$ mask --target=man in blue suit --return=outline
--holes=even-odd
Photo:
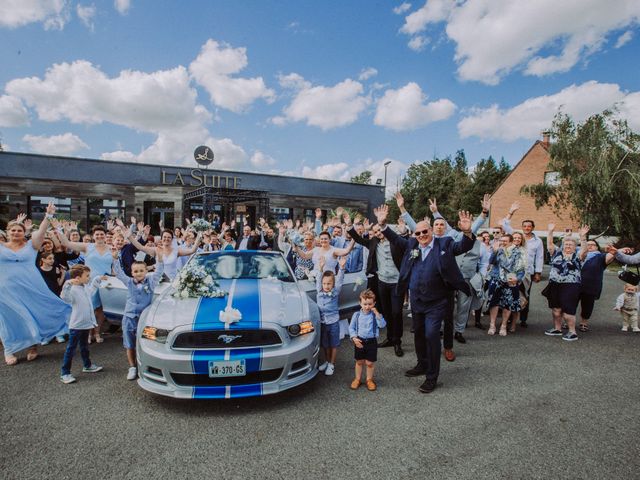
[[[442,321],[452,308],[455,291],[460,290],[470,295],[469,288],[462,275],[454,257],[463,254],[473,248],[475,237],[471,231],[472,217],[468,212],[459,212],[459,228],[463,235],[459,240],[455,241],[450,237],[435,237],[428,221],[422,221],[417,224],[414,237],[409,239],[401,237],[386,226],[389,206],[383,205],[373,211],[384,235],[391,243],[404,251],[397,288],[398,294],[403,296],[408,288],[410,294],[411,308],[415,329],[415,341],[418,364],[413,370],[419,374],[425,373],[426,379],[419,389],[423,393],[431,393],[436,387],[439,373],[441,352],[440,331]]]

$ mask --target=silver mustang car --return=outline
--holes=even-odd
[[[320,330],[318,307],[315,302],[315,283],[308,280],[297,281],[281,253],[258,251],[223,251],[193,255],[185,268],[202,267],[225,294],[217,297],[183,298],[176,294],[176,283],[160,283],[153,302],[142,314],[139,321],[137,338],[138,384],[147,391],[177,398],[234,398],[272,394],[297,386],[310,380],[317,374]],[[112,278],[100,291],[104,310],[110,318],[122,316],[127,292],[118,280]],[[358,297],[364,286],[364,273],[347,274],[340,299],[340,310],[345,316],[358,307]]]

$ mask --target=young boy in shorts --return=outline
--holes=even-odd
[[[375,295],[372,290],[366,289],[360,295],[360,303],[361,309],[353,314],[349,328],[350,337],[354,345],[354,356],[356,361],[355,368],[355,377],[351,384],[351,389],[356,389],[360,387],[363,367],[366,363],[366,386],[369,391],[375,391],[377,387],[373,378],[374,374],[375,363],[377,360],[377,339],[379,335],[379,329],[386,326],[385,320],[375,307]]]

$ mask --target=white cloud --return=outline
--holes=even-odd
[[[423,51],[426,47],[430,41],[427,37],[421,35],[417,35],[412,37],[408,43],[409,48],[417,52]]]
[[[96,14],[96,9],[95,5],[91,5],[83,6],[77,3],[76,10],[77,14],[80,19],[84,25],[92,31],[94,31],[95,26],[93,20]]]
[[[633,37],[633,31],[629,30],[620,35],[620,36],[617,40],[615,46],[616,49],[620,48],[629,42]]]
[[[307,81],[300,75],[296,73],[291,73],[287,75],[278,75],[278,80],[281,87],[288,89],[292,89],[299,90],[311,87],[311,83]]]
[[[114,0],[114,6],[117,11],[122,15],[124,15],[129,12],[130,6],[130,0]]]
[[[397,15],[400,15],[404,13],[410,9],[412,5],[409,3],[405,2],[400,5],[394,8],[393,9],[393,13]]]
[[[416,83],[411,82],[397,90],[388,89],[378,101],[374,123],[379,126],[398,131],[415,129],[436,121],[447,119],[453,114],[456,108],[455,104],[446,98],[427,103],[427,97]]]
[[[259,150],[256,150],[250,159],[251,165],[257,168],[262,168],[271,167],[276,164],[276,160]]]
[[[428,0],[423,7],[407,16],[400,31],[413,37],[426,31],[429,25],[446,22],[446,35],[456,43],[455,61],[459,64],[458,75],[463,80],[474,80],[489,84],[497,84],[503,76],[516,69],[521,69],[525,74],[540,76],[566,71],[602,48],[610,32],[636,25],[640,22],[640,3],[636,0],[583,0],[579,2],[559,2],[555,0],[539,0],[535,2],[524,0],[470,0],[455,2],[448,0]]]
[[[378,70],[372,67],[368,67],[368,68],[362,70],[359,75],[358,79],[361,81],[365,81],[377,75],[378,74]]]
[[[239,78],[230,76],[242,71],[248,64],[246,48],[234,48],[227,44],[209,39],[202,48],[198,56],[189,66],[189,70],[196,82],[207,90],[213,104],[237,113],[246,110],[252,103],[261,98],[271,103],[275,97],[274,91],[266,87],[262,77],[248,78]]]
[[[3,27],[15,28],[35,22],[42,22],[46,30],[55,29],[62,30],[70,17],[68,10],[68,4],[67,0],[3,0],[0,4],[0,26]]]
[[[385,163],[390,162],[387,168],[387,198],[391,197],[397,190],[397,186],[401,184],[401,179],[408,167],[405,163],[389,158],[385,158],[381,160],[374,160],[370,158],[363,161],[356,162],[351,164],[344,162],[322,164],[314,167],[304,166],[301,173],[303,177],[343,181],[348,182],[352,177],[357,175],[366,170],[372,171],[372,183],[375,184],[376,180],[381,179],[384,183],[385,173]]]
[[[368,98],[362,95],[363,91],[362,84],[351,79],[347,79],[331,87],[323,86],[313,86],[297,74],[291,74],[280,78],[281,85],[286,85],[296,90],[295,96],[291,103],[283,111],[283,116],[272,117],[271,122],[276,125],[282,125],[288,122],[306,122],[307,125],[314,126],[327,130],[348,125],[354,123],[360,114],[370,102]]]
[[[622,116],[628,119],[631,126],[636,128],[640,126],[640,92],[625,94],[617,84],[607,84],[590,81],[580,85],[572,85],[555,94],[531,98],[509,109],[501,109],[496,104],[488,108],[476,109],[458,123],[458,131],[462,138],[474,136],[486,139],[495,139],[505,141],[513,141],[519,139],[534,139],[539,137],[541,131],[550,127],[554,116],[559,111],[568,114],[577,122],[583,121],[591,115],[617,106]]]
[[[16,97],[8,95],[2,95],[0,98],[0,127],[15,127],[27,125],[29,124],[29,117],[28,112],[21,100]]]
[[[65,156],[70,155],[80,150],[89,149],[89,146],[77,136],[71,133],[66,133],[61,135],[47,136],[24,135],[23,141],[29,144],[32,151],[36,153]]]

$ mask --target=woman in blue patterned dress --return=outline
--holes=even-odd
[[[574,341],[578,339],[576,331],[576,319],[575,315],[580,297],[581,287],[581,269],[588,252],[586,236],[589,230],[588,225],[580,228],[581,249],[578,255],[577,250],[577,242],[573,237],[564,238],[562,248],[558,249],[553,242],[554,223],[548,225],[547,248],[551,257],[550,263],[551,267],[548,286],[545,290],[548,301],[548,305],[552,312],[554,327],[544,331],[547,336],[562,336],[563,340]],[[561,325],[563,320],[567,323],[569,330],[566,334],[562,334]]]
[[[525,250],[513,244],[513,235],[505,234],[500,237],[500,247],[493,253],[489,263],[493,266],[492,284],[489,289],[490,293],[489,304],[490,320],[489,335],[494,335],[496,331],[496,322],[499,309],[502,309],[502,320],[499,333],[502,337],[507,335],[507,323],[512,312],[517,312],[521,310],[519,290],[519,286],[522,282],[526,271],[526,254]]]
[[[71,311],[71,307],[50,291],[35,265],[35,258],[45,236],[50,220],[55,212],[55,207],[51,202],[46,209],[46,215],[39,228],[28,241],[25,235],[25,228],[23,224],[15,221],[8,224],[7,233],[8,242],[0,244],[0,339],[3,345],[6,365],[15,365],[18,361],[15,353],[28,348],[27,361],[34,360],[38,356],[37,345],[54,336],[64,328]]]

